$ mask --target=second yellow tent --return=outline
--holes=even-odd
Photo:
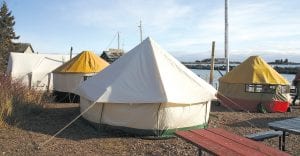
[[[102,59],[94,53],[90,51],[83,51],[75,57],[70,60],[53,71],[53,87],[55,91],[61,92],[74,93],[74,90],[78,87],[80,83],[84,81],[88,78],[96,74],[105,68],[110,64],[106,62],[106,61]]]

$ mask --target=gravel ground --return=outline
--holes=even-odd
[[[152,140],[128,136],[117,132],[101,133],[97,131],[84,120],[80,118],[73,124],[52,140],[43,146],[42,144],[79,114],[78,104],[56,104],[52,103],[47,105],[45,109],[40,112],[26,116],[18,125],[0,128],[0,154],[7,155],[173,155],[198,155],[196,147],[178,138],[174,138],[161,140]],[[265,114],[259,113],[235,112],[229,111],[221,106],[212,106],[209,127],[220,127],[239,135],[243,135],[261,131],[268,130],[267,123],[273,121],[284,119],[292,117],[300,116],[300,106],[294,107],[293,112],[285,113],[269,113]],[[300,155],[300,136],[290,134],[287,138],[287,152],[294,155]],[[262,142],[268,145],[278,148],[278,137]]]

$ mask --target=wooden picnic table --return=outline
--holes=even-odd
[[[203,129],[183,131],[177,131],[176,134],[179,137],[190,142],[199,148],[199,155],[201,155],[203,151],[214,155],[235,156],[272,156],[284,156],[289,154],[274,148],[268,146],[260,142],[257,142],[249,139],[229,132],[223,129],[217,128],[210,128],[206,129]]]
[[[298,118],[285,119],[285,120],[276,121],[268,123],[268,125],[270,129],[279,130],[283,132],[282,144],[280,141],[279,144],[281,144],[281,150],[285,151],[286,140],[285,137],[287,132],[298,135],[300,135],[300,117],[296,117]]]

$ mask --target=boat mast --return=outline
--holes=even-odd
[[[224,44],[225,48],[224,46],[225,50],[225,55],[226,69],[226,73],[230,72],[229,71],[229,64],[228,49],[228,0],[225,0],[225,42]]]
[[[118,49],[120,49],[120,37],[119,32],[117,32],[118,40]]]
[[[140,42],[142,42],[142,21],[140,19],[140,25],[138,26],[140,31]]]

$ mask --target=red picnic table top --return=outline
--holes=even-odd
[[[192,143],[200,149],[212,154],[216,155],[233,156],[249,155],[254,156],[285,156],[289,155],[289,154],[272,147],[270,147],[260,142],[254,141],[249,139],[229,132],[223,129],[219,128],[209,128],[207,129],[203,129],[183,131],[176,131],[176,135],[185,140]]]

